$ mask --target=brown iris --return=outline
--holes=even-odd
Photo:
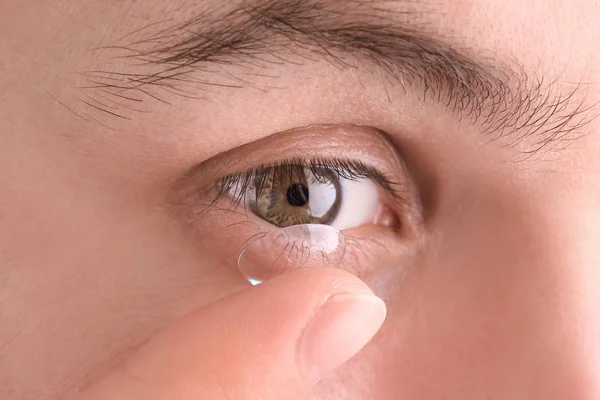
[[[334,220],[339,211],[341,203],[341,190],[337,174],[329,169],[323,168],[310,170],[303,167],[291,168],[280,167],[274,167],[261,179],[261,183],[256,190],[256,200],[250,204],[253,212],[263,219],[279,227],[284,227],[302,224],[329,224]],[[324,188],[323,184],[335,191],[335,199],[329,209],[320,216],[314,216],[311,207],[311,192],[319,187]]]

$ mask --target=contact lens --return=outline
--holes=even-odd
[[[313,224],[306,224],[287,227],[262,235],[250,243],[240,254],[238,258],[238,266],[249,282],[255,285],[275,277],[293,269],[317,267],[337,267],[342,263],[346,249],[345,238],[342,232],[337,229],[327,225]]]

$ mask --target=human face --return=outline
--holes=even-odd
[[[216,203],[213,182],[267,163],[359,162],[395,182],[399,197],[378,182],[343,198],[350,208],[374,189],[377,201],[345,231],[354,255],[340,266],[358,275],[388,304],[388,318],[380,333],[355,359],[319,384],[313,399],[600,399],[600,138],[596,121],[600,76],[600,3],[591,0],[573,1],[462,0],[458,1],[251,1],[241,8],[237,2],[144,0],[134,2],[21,0],[0,3],[0,398],[59,399],[101,377],[131,351],[177,317],[247,285],[234,262],[243,245],[254,233],[278,229],[241,205],[229,211],[231,189]],[[378,181],[375,173],[364,173],[359,182]]]

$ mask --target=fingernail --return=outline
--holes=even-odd
[[[315,381],[342,364],[359,352],[373,337],[378,331],[386,317],[386,307],[384,302],[379,298],[373,295],[353,295],[341,294],[332,296],[316,313],[308,324],[299,340],[299,359],[308,379]]]

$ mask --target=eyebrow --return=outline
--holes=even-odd
[[[583,86],[577,83],[566,89],[559,84],[557,79],[550,81],[527,73],[523,67],[514,62],[510,65],[496,60],[478,60],[428,31],[426,27],[432,17],[414,9],[414,1],[407,0],[383,1],[262,0],[224,5],[215,9],[202,11],[185,22],[158,29],[171,21],[156,22],[128,35],[126,44],[101,48],[120,53],[116,58],[135,61],[137,71],[124,73],[116,71],[89,71],[84,74],[90,82],[83,101],[101,113],[127,119],[118,110],[122,107],[133,109],[147,97],[167,103],[160,92],[195,98],[205,98],[198,93],[209,93],[221,87],[241,88],[253,85],[249,78],[258,68],[266,77],[273,66],[288,64],[294,65],[325,60],[341,69],[362,69],[385,76],[386,82],[399,85],[404,91],[417,91],[421,100],[441,103],[460,118],[470,118],[472,123],[480,124],[492,140],[510,136],[512,145],[518,145],[526,138],[534,137],[533,145],[523,152],[534,153],[547,148],[564,148],[582,135],[582,129],[595,117],[581,92]],[[393,11],[384,7],[385,3],[413,6],[413,11]],[[246,68],[248,75],[240,74]]]

